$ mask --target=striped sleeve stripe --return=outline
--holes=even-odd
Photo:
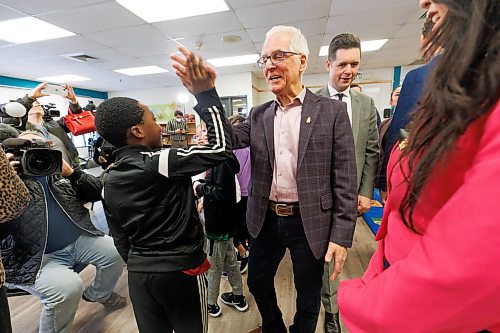
[[[201,315],[203,330],[202,332],[205,333],[208,331],[208,316],[207,287],[207,283],[205,273],[203,273],[197,276],[197,278],[199,295],[201,311]]]
[[[168,148],[153,152],[140,152],[141,155],[146,155],[150,158],[151,158],[156,155],[159,155],[158,162],[158,172],[166,177],[170,176],[169,175],[169,164],[168,166],[169,158],[169,154],[170,150],[171,149]]]
[[[210,154],[217,153],[225,151],[226,147],[226,141],[225,134],[223,128],[222,121],[219,110],[215,106],[209,109],[214,126],[215,130],[216,142],[214,146],[192,146],[187,149],[177,149],[177,155],[186,157],[194,154]]]
[[[159,158],[158,165],[158,169],[159,173],[165,176],[165,177],[169,177],[169,167],[168,163],[169,161],[169,157],[170,149],[165,149],[161,151]]]

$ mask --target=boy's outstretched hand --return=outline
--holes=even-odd
[[[194,53],[182,46],[178,46],[178,50],[185,56],[183,57],[178,54],[171,55],[175,72],[189,92],[194,95],[210,89],[214,88],[215,84],[216,73],[214,69],[203,61],[202,55],[196,57]]]

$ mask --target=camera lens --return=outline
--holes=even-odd
[[[48,171],[53,167],[54,163],[53,157],[50,155],[38,152],[30,156],[28,163],[30,167],[32,170],[37,172],[38,173],[44,174]]]
[[[38,176],[44,176],[49,175],[56,174],[60,173],[62,164],[61,159],[61,152],[52,150],[40,148],[36,148],[27,150],[23,158],[23,167],[27,175]]]

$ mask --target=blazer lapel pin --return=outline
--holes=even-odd
[[[306,122],[308,124],[312,123],[311,122],[311,117],[307,117]]]

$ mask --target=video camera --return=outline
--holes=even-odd
[[[56,107],[54,103],[48,103],[50,104],[42,105],[40,106],[44,109],[43,121],[45,122],[49,122],[53,120],[53,117],[60,117],[60,111],[55,109],[57,108]]]
[[[8,138],[1,142],[2,149],[7,153],[12,153],[14,156],[14,160],[21,162],[22,167],[22,171],[25,175],[32,176],[45,176],[61,174],[62,168],[62,154],[59,150],[51,150],[48,142],[41,140],[32,140],[17,138]]]

